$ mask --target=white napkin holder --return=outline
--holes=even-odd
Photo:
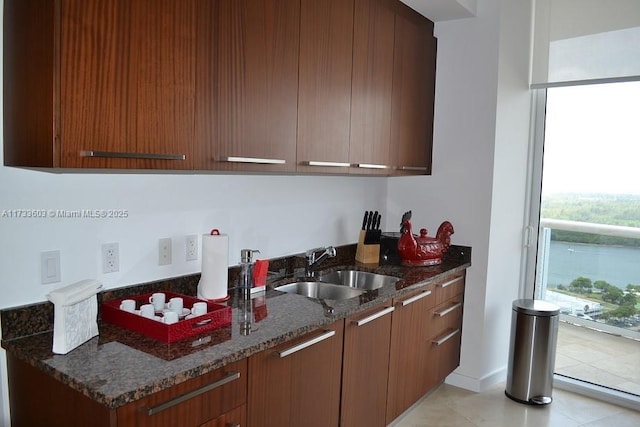
[[[96,293],[102,288],[102,284],[95,280],[84,280],[52,291],[46,296],[54,305],[54,323],[53,352],[57,354],[66,354],[92,338],[98,335],[97,315],[98,310]]]

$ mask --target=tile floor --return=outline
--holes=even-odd
[[[417,404],[399,420],[394,423],[394,427],[558,427],[640,427],[640,412],[609,404],[570,392],[554,388],[553,393],[553,402],[545,406],[532,406],[515,402],[504,395],[504,384],[498,385],[483,393],[475,393],[452,386],[444,384]]]

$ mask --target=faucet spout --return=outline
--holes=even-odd
[[[306,277],[314,277],[314,273],[311,268],[316,265],[328,258],[336,257],[336,249],[332,246],[327,247],[322,247],[311,249],[306,251]],[[316,256],[316,254],[321,251],[323,251],[320,256]]]

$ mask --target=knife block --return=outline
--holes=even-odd
[[[379,261],[380,249],[380,243],[366,244],[364,243],[365,239],[366,231],[361,229],[359,236],[356,252],[355,261],[365,264],[374,264],[378,265]]]

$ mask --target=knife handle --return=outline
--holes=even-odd
[[[366,228],[367,223],[369,215],[369,211],[365,211],[364,217],[362,225],[362,230],[365,230]]]
[[[376,224],[374,225],[374,229],[377,230],[381,229],[380,228],[381,219],[381,215],[378,215],[376,219]]]
[[[372,223],[373,217],[373,213],[371,212],[369,212],[369,215],[367,220],[366,231],[371,230]]]

